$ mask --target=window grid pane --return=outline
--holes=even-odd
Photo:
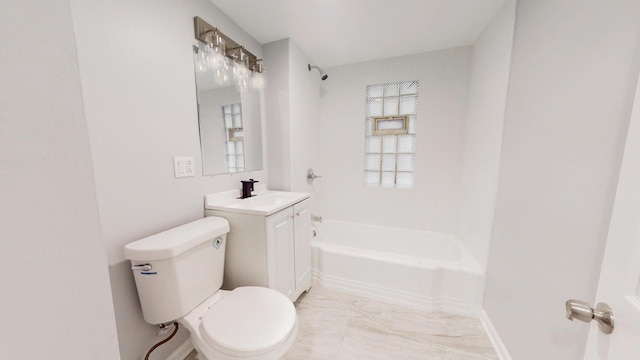
[[[418,92],[418,81],[408,81],[410,82],[405,82],[401,83],[400,88],[400,92],[402,95],[407,94],[417,94]]]
[[[383,187],[387,187],[391,188],[395,187],[395,172],[383,172],[382,175],[381,186]]]
[[[365,122],[365,135],[368,136],[372,136],[373,132],[373,119],[371,118],[367,118]]]
[[[368,153],[380,153],[381,145],[381,137],[379,136],[368,136],[366,139],[366,147],[365,152]]]
[[[411,172],[399,172],[397,173],[396,186],[398,188],[412,188],[413,186],[413,173]]]
[[[417,105],[418,99],[417,95],[408,95],[406,96],[401,96],[400,99],[400,112],[401,114],[410,115],[416,114],[417,110]]]
[[[398,138],[398,153],[415,153],[415,135],[399,135]]]
[[[367,87],[367,98],[372,98],[383,97],[384,91],[384,86],[380,84],[378,85],[372,85]]]
[[[365,170],[370,171],[379,171],[381,166],[381,156],[378,154],[371,154],[365,156]]]
[[[389,83],[384,86],[384,93],[385,97],[397,97],[399,94],[399,90],[400,86],[399,83]]]
[[[397,171],[405,171],[412,172],[414,169],[414,154],[398,154],[397,161]]]
[[[395,188],[403,188],[408,189],[413,188],[414,178],[413,172],[415,168],[416,132],[419,85],[418,80],[392,83],[368,85],[366,89],[365,126],[365,161],[364,182],[366,186],[372,187]],[[373,135],[373,117],[382,116],[408,116],[408,135],[389,135],[379,136]]]
[[[394,155],[397,151],[397,135],[387,135],[383,137],[383,143],[382,152],[385,153],[394,153]]]
[[[242,130],[243,126],[242,119],[242,108],[240,103],[232,104],[222,105],[222,111],[223,115],[226,140],[225,149],[227,157],[227,168],[229,172],[234,172],[245,171],[244,160],[244,145],[242,139],[243,135]]]
[[[399,115],[398,104],[398,97],[393,97],[389,98],[385,98],[384,101],[384,109],[383,114],[384,116],[388,116]]]
[[[408,133],[411,134],[415,134],[416,129],[416,120],[417,116],[415,115],[410,115],[409,118],[408,129]]]
[[[383,112],[383,103],[382,99],[377,98],[379,99],[371,99],[367,101],[367,110],[366,117],[382,116]]]
[[[380,172],[378,171],[365,171],[365,184],[369,186],[380,186]]]

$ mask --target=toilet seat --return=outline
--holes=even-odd
[[[268,353],[272,351],[290,338],[291,333],[297,329],[297,317],[295,308],[289,299],[273,289],[249,286],[237,288],[212,305],[208,311],[202,316],[200,325],[203,337],[207,344],[217,351],[232,357],[257,357]]]

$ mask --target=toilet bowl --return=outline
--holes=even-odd
[[[160,324],[177,321],[189,330],[192,342],[202,360],[233,359],[275,360],[282,358],[295,341],[298,331],[298,320],[295,308],[289,298],[276,290],[254,286],[240,287],[230,291],[221,290],[224,267],[224,256],[229,225],[225,219],[218,217],[207,217],[133,242],[125,246],[125,258],[130,259],[145,322],[152,324]]]
[[[177,321],[190,331],[192,343],[199,353],[209,359],[239,359],[274,360],[282,358],[295,341],[298,330],[298,321],[294,306],[287,298],[275,290],[259,287],[241,287],[231,291],[219,291],[187,315]]]

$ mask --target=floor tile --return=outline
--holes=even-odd
[[[479,319],[440,312],[425,312],[327,289],[315,283],[310,292],[301,296],[295,304],[299,320],[299,331],[296,341],[284,359],[289,360],[354,360],[358,359],[377,360],[396,359],[411,360],[415,359],[434,360],[494,360],[499,359]],[[198,358],[188,358],[184,360],[195,360]]]
[[[350,359],[364,356],[363,351],[373,358],[391,358],[448,359],[465,360],[470,356],[475,356],[479,359],[498,359],[494,349],[479,319],[440,312],[426,312],[330,290],[314,284],[312,290],[296,303],[301,328],[309,325],[309,329],[302,329],[288,359],[292,360],[301,354],[300,349],[312,350],[308,344],[313,343],[313,349],[325,349],[323,355],[317,355],[312,358],[321,359],[334,359],[336,351],[340,354],[339,359]],[[397,346],[399,342],[406,346]],[[324,339],[329,342],[323,344]]]
[[[382,331],[375,327],[362,326],[362,324],[350,324],[347,331],[342,348],[338,359],[343,360],[349,360],[366,359],[371,360],[400,359],[413,360],[411,359],[448,360],[448,356],[447,352],[441,349],[435,348],[430,344],[423,342],[416,341],[400,335]]]

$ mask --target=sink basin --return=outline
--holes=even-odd
[[[211,210],[215,210],[240,213],[268,216],[310,197],[310,193],[304,193],[277,191],[263,191],[257,192],[255,196],[243,199],[238,199],[239,191],[235,190],[219,194],[215,194],[207,195],[205,201],[205,208]]]

